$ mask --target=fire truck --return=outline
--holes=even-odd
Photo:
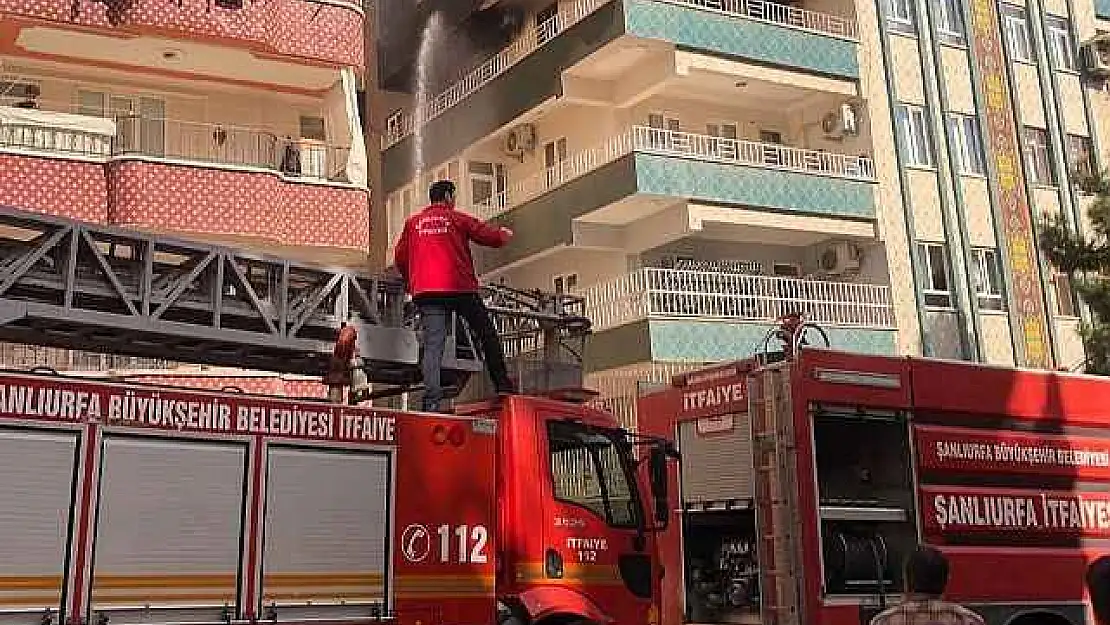
[[[342,623],[556,625],[657,623],[660,573],[654,537],[667,522],[667,443],[621,430],[612,416],[569,400],[528,394],[475,403],[446,416],[301,399],[134,384],[45,373],[0,372],[0,622],[27,625]],[[415,388],[418,347],[398,283],[213,246],[3,209],[0,213],[0,340],[323,376],[339,322],[356,323],[366,370],[379,395]],[[559,342],[584,334],[582,318],[550,304],[510,307],[505,292],[491,304],[517,355],[557,352]],[[443,366],[460,383],[481,365],[461,331]],[[522,385],[551,385],[551,379],[531,375]]]
[[[681,375],[639,399],[638,416],[641,432],[676,439],[681,463],[669,472],[680,518],[659,539],[665,570],[662,623],[760,623],[766,625],[856,625],[868,622],[882,607],[892,605],[903,590],[902,565],[908,552],[923,542],[945,552],[952,568],[946,596],[975,610],[991,625],[1079,625],[1093,622],[1085,606],[1084,576],[1087,563],[1110,549],[1110,419],[1106,406],[1110,380],[1075,374],[1021,370],[923,358],[870,356],[809,347],[786,358],[761,356]]]

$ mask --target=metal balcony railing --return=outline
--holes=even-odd
[[[896,325],[889,286],[703,271],[645,268],[581,290],[586,301],[587,313],[596,331],[650,318],[686,318],[728,321],[770,322],[779,316],[795,311],[804,313],[808,319],[817,323],[839,326],[891,329]]]
[[[816,33],[853,40],[858,40],[858,31],[855,21],[841,16],[822,13],[767,0],[662,0],[673,4],[769,22],[788,27],[811,31]]]
[[[347,183],[346,168],[350,148],[312,140],[286,138],[264,130],[225,124],[193,122],[136,116],[117,116],[115,137],[69,128],[7,120],[0,124],[0,148],[9,148],[62,156],[77,156],[100,159],[116,156],[141,155],[217,165],[252,167],[278,171],[288,176]],[[72,115],[71,108],[63,105],[43,109]]]
[[[470,210],[475,216],[487,220],[635,151],[639,152],[729,164],[748,166],[874,182],[875,172],[873,160],[865,156],[855,156],[770,144],[640,126],[634,126],[630,130],[609,139],[599,146],[575,154],[554,166],[509,186],[486,202],[473,205]]]
[[[322,142],[285,138],[264,130],[230,125],[128,116],[117,118],[117,131],[112,150],[113,155],[140,155],[211,164],[262,168],[279,171],[287,175],[328,181],[346,181],[346,166],[349,148],[329,145]]]

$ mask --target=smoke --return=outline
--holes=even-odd
[[[548,4],[550,0],[449,0],[425,0],[416,5],[410,0],[384,0],[379,4],[378,35],[380,73],[384,88],[414,92],[418,46],[428,21],[433,14],[439,14],[442,21],[435,44],[434,61],[430,67],[423,68],[426,89],[437,93],[485,58],[505,47],[524,27],[528,13]]]

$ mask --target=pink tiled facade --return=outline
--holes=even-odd
[[[369,197],[365,190],[286,180],[275,173],[234,171],[132,160],[114,160],[105,164],[4,154],[0,154],[0,205],[98,223],[192,233],[260,237],[283,245],[340,248],[365,252],[369,245]]]
[[[362,190],[287,181],[272,173],[251,173],[137,161],[122,160],[109,163],[109,202],[111,223],[127,227],[151,227],[187,232],[261,237],[286,245],[368,249],[369,235],[368,195]]]
[[[240,45],[263,53],[362,68],[364,63],[363,14],[354,6],[339,6],[304,0],[244,0],[242,8],[227,9],[217,6],[213,0],[45,0],[0,0],[0,14],[50,21],[80,28],[92,28],[116,34],[155,34],[174,39],[189,39],[226,45]]]
[[[100,163],[29,157],[0,153],[0,206],[10,207],[22,210],[98,223],[107,223],[108,216],[107,193],[107,182],[104,171],[104,165]]]

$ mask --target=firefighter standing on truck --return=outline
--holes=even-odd
[[[420,313],[423,332],[421,366],[424,386],[423,411],[440,412],[444,392],[441,379],[441,367],[449,325],[455,312],[464,319],[478,340],[491,378],[498,394],[511,394],[516,390],[509,377],[499,337],[483,301],[474,269],[470,243],[497,248],[506,245],[514,233],[506,227],[496,228],[455,209],[455,184],[443,179],[431,185],[429,195],[431,204],[407,219],[395,249],[395,266],[405,281],[407,289]]]

